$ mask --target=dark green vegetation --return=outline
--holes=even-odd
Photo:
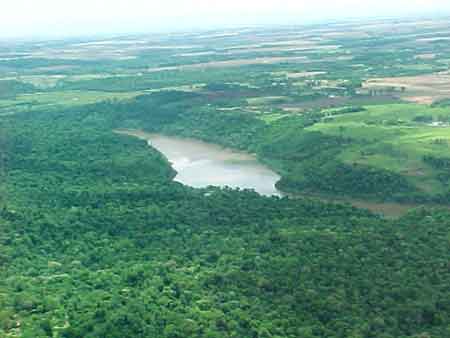
[[[170,181],[173,173],[163,158],[141,141],[111,133],[109,115],[72,110],[62,111],[56,109],[4,118],[1,126],[7,131],[5,197],[1,211],[0,333],[4,336],[15,334],[21,337],[346,337],[448,337],[450,309],[448,287],[449,213],[441,211],[417,211],[398,221],[387,221],[347,206],[329,205],[310,201],[260,197],[256,193],[215,189],[195,190]]]
[[[450,211],[420,208],[394,221],[346,205],[326,204],[310,200],[259,196],[255,192],[215,188],[193,189],[171,181],[175,174],[166,159],[142,141],[112,133],[115,128],[130,128],[193,137],[254,153],[282,175],[278,188],[290,192],[404,202],[448,204],[450,196],[450,114],[445,88],[439,87],[433,106],[402,102],[431,94],[418,91],[417,78],[433,82],[437,72],[448,71],[450,47],[440,39],[450,26],[444,21],[398,22],[315,26],[273,30],[238,31],[232,36],[211,33],[166,37],[132,37],[104,42],[62,41],[0,45],[0,337],[122,338],[129,337],[182,338],[188,337],[281,338],[444,338],[450,336],[450,273],[448,257],[450,250]],[[438,75],[444,83],[448,74]]]
[[[206,105],[204,94],[167,91],[145,95],[118,103],[105,102],[83,107],[84,111],[115,117],[111,128],[140,128],[150,131],[192,137],[256,153],[261,159],[278,170],[283,175],[277,188],[290,193],[322,193],[390,201],[425,203],[446,203],[450,201],[450,177],[430,161],[427,154],[437,161],[445,161],[445,155],[450,153],[447,141],[448,128],[428,126],[434,119],[445,120],[450,118],[450,112],[444,109],[400,104],[386,106],[350,107],[312,112],[306,114],[286,116],[269,120],[244,112],[218,108],[223,103],[210,99]]]
[[[97,110],[115,117],[110,125],[116,128],[137,128],[193,137],[253,152],[282,175],[279,189],[296,194],[316,194],[405,203],[449,203],[450,181],[444,173],[423,160],[429,155],[436,157],[450,157],[449,134],[450,111],[447,104],[450,93],[450,77],[448,70],[450,47],[442,41],[449,28],[447,20],[426,20],[419,22],[372,22],[340,25],[281,28],[272,32],[261,29],[246,31],[237,30],[231,35],[224,35],[220,32],[193,33],[189,35],[127,37],[102,41],[56,41],[0,46],[0,115],[58,106],[65,109],[75,106],[95,105],[82,110]],[[425,102],[434,101],[433,106],[405,103],[401,101]]]

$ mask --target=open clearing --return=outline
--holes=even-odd
[[[443,192],[444,188],[434,176],[432,168],[422,160],[425,155],[431,155],[448,158],[450,157],[450,128],[445,125],[437,127],[431,123],[415,122],[416,116],[427,116],[432,120],[437,121],[450,118],[450,111],[446,108],[439,107],[433,108],[410,104],[393,104],[389,105],[366,106],[365,111],[349,114],[339,115],[308,128],[310,130],[319,131],[326,134],[338,136],[344,136],[361,142],[356,146],[347,147],[339,156],[340,161],[350,164],[361,164],[390,170],[406,176],[424,191],[432,193]]]
[[[430,104],[443,99],[450,98],[450,72],[444,72],[442,73],[428,74],[419,76],[401,77],[377,78],[367,80],[363,85],[363,88],[370,90],[376,90],[391,89],[398,92],[399,96],[404,100],[416,103],[426,104]]]

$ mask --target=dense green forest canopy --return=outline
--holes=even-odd
[[[397,221],[389,221],[351,207],[296,199],[262,197],[253,192],[213,188],[195,190],[170,181],[174,173],[164,158],[141,141],[111,133],[111,129],[123,112],[116,110],[117,116],[103,111],[95,114],[90,107],[64,111],[53,109],[2,118],[2,129],[7,130],[5,196],[1,210],[1,290],[0,332],[29,337],[289,337],[444,337],[449,334],[448,254],[449,212],[435,210],[418,210]]]

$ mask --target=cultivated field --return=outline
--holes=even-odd
[[[417,76],[403,77],[377,78],[367,80],[363,85],[363,88],[372,91],[381,91],[396,92],[398,96],[407,101],[425,104],[431,104],[441,100],[450,98],[450,73],[446,72],[441,73],[427,74]]]

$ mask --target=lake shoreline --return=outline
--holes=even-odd
[[[354,198],[347,196],[331,196],[318,193],[294,193],[285,192],[275,187],[276,191],[275,196],[294,198],[309,198],[321,201],[326,203],[349,204],[357,208],[366,209],[374,213],[378,213],[388,218],[398,218],[406,214],[410,211],[421,206],[418,204],[404,204],[393,202],[387,202]],[[238,156],[243,160],[247,160],[258,161],[261,165],[265,166],[274,172],[278,177],[277,183],[282,176],[270,162],[259,158],[254,154],[250,154],[242,151],[229,148],[219,144],[211,143],[201,140],[195,138],[166,135],[159,133],[148,132],[138,129],[116,129],[113,133],[135,137],[148,142],[150,146],[154,146],[151,143],[151,138],[157,136],[162,136],[182,141],[189,142],[213,148],[218,151],[224,151]],[[173,167],[171,159],[162,151],[156,147],[156,149],[164,155],[177,173],[179,174],[177,169]],[[174,180],[180,182],[175,176]],[[198,186],[194,186],[194,188],[203,188]],[[182,180],[181,183],[185,184]]]
[[[253,154],[225,147],[214,143],[210,143],[197,139],[167,135],[160,133],[151,133],[135,129],[119,129],[114,132],[119,134],[136,137],[147,142],[151,146],[157,150],[166,157],[177,174],[173,180],[194,188],[205,188],[209,186],[227,187],[243,189],[252,189],[261,195],[282,197],[284,194],[275,187],[281,176],[261,161]]]

